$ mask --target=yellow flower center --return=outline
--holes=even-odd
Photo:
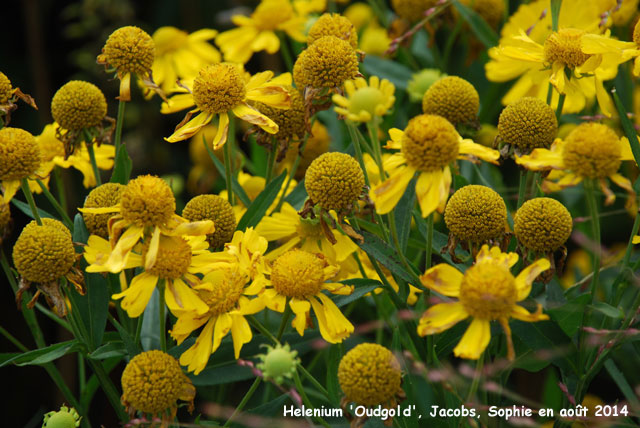
[[[188,33],[173,27],[161,27],[155,31],[152,37],[154,41],[156,49],[156,53],[158,57],[174,52],[184,47],[188,44]]]
[[[236,227],[236,221],[235,214],[232,207],[228,201],[216,195],[199,195],[189,201],[183,210],[182,215],[184,218],[192,222],[204,220],[210,220],[214,221],[215,231],[207,236],[207,240],[212,249],[220,247],[231,240]]]
[[[356,346],[345,355],[340,362],[338,370],[338,378],[340,386],[348,400],[364,406],[372,406],[389,403],[401,390],[402,375],[399,362],[389,349],[375,343],[364,343]]]
[[[0,201],[0,245],[5,232],[5,228],[9,223],[11,219],[9,204]]]
[[[357,115],[362,111],[368,112],[371,116],[375,116],[376,107],[381,104],[384,104],[385,100],[384,94],[377,88],[368,86],[357,89],[349,98],[349,111]]]
[[[120,202],[122,193],[125,187],[121,184],[117,183],[105,183],[92,190],[86,198],[83,206],[86,208],[98,208],[115,206]],[[98,214],[88,213],[82,213],[85,224],[89,232],[107,239],[109,235],[108,232],[108,220],[115,214],[111,213]]]
[[[424,114],[432,114],[441,116],[445,118],[454,125],[476,122],[480,104],[478,93],[472,84],[465,80],[455,76],[446,76],[435,82],[424,94],[422,106]]]
[[[543,101],[535,97],[524,97],[505,107],[500,116],[498,125],[498,129],[500,137],[504,142],[514,145],[522,150],[531,150],[537,148],[549,148],[556,136],[558,131],[558,125],[555,113],[552,108]]]
[[[553,199],[544,197],[542,198],[534,198],[524,203],[514,216],[514,228],[515,234],[519,242],[527,248],[534,251],[543,252],[554,251],[564,244],[571,234],[572,228],[572,219],[571,215],[565,207],[559,202]]]
[[[184,238],[176,237],[165,237],[161,237],[155,263],[151,268],[146,270],[148,273],[164,279],[177,279],[186,274],[191,263],[192,255],[192,249]],[[142,256],[145,260],[148,250],[148,242],[143,248]]]
[[[216,114],[227,112],[243,101],[246,93],[244,82],[241,75],[238,70],[237,66],[230,64],[212,64],[201,69],[193,84],[193,96],[195,103],[199,109],[207,113]]]
[[[184,394],[185,388],[193,387],[190,380],[183,373],[177,360],[168,354],[158,350],[151,350],[137,355],[128,363],[123,372],[121,380],[123,393],[122,400],[126,404],[140,411],[147,413],[157,414],[171,408],[176,407],[176,401]]]
[[[272,31],[278,28],[283,23],[287,21],[293,17],[293,8],[289,1],[275,0],[262,0],[251,15],[258,29],[264,31]]]
[[[228,268],[223,272],[223,278],[220,282],[215,284],[211,291],[207,290],[198,290],[200,298],[209,306],[209,313],[213,316],[228,312],[236,307],[239,298],[243,295],[245,286],[248,280],[247,276],[238,269]]]
[[[35,221],[30,222],[22,231],[13,248],[13,258],[16,268],[21,276],[29,282],[50,283],[67,274],[75,262],[75,252],[70,233],[62,223],[53,219],[44,218],[42,226],[38,225]]]
[[[481,243],[493,239],[501,237],[505,230],[507,219],[506,205],[500,195],[488,187],[480,185],[467,185],[455,192],[447,204],[445,211],[445,222],[448,228],[453,235],[464,242]]]
[[[468,314],[475,318],[487,320],[494,320],[502,318],[508,318],[517,298],[517,292],[515,284],[515,279],[508,269],[500,265],[481,262],[467,269],[463,278],[460,290],[460,300]]]
[[[618,137],[612,129],[605,125],[597,123],[583,123],[577,127],[567,136],[562,154],[564,163],[567,168],[582,177],[589,178],[604,178],[617,172],[621,163],[621,145]]]
[[[357,161],[352,156],[342,153],[334,152],[324,154],[315,159],[308,168],[305,177],[305,187],[311,200],[328,210],[342,211],[350,209],[361,194],[365,183],[363,171]]]
[[[325,13],[317,19],[317,20],[309,30],[307,41],[308,45],[312,44],[321,37],[331,35],[348,41],[353,49],[357,48],[358,42],[358,36],[355,27],[349,19],[336,13]]]
[[[0,105],[5,105],[9,103],[9,99],[12,95],[12,86],[10,81],[8,77],[4,73],[0,72]]]
[[[358,72],[358,61],[356,52],[348,42],[334,36],[322,36],[300,54],[294,65],[293,75],[297,88],[311,87],[318,88],[328,88],[341,87],[346,80],[355,78]]]
[[[54,119],[63,129],[74,130],[80,130],[84,128],[90,128],[99,125],[107,114],[107,105],[105,97],[100,89],[96,86],[88,82],[80,81],[70,81],[59,89],[54,96],[51,103],[51,112]]]
[[[582,52],[581,47],[581,38],[586,33],[584,30],[573,28],[564,28],[551,34],[544,43],[544,53],[545,61],[551,64],[555,62],[561,63],[571,68],[579,67],[586,62],[590,55]]]
[[[113,32],[107,40],[102,50],[104,60],[110,65],[115,68],[121,73],[132,73],[145,74],[150,71],[154,61],[155,55],[155,45],[152,38],[146,32],[139,28],[134,26],[125,26]]]
[[[277,293],[289,297],[299,299],[305,299],[311,296],[318,294],[322,289],[324,281],[324,269],[325,265],[322,259],[315,255],[305,251],[294,249],[283,254],[276,259],[273,264],[271,274],[271,281],[273,286]]]
[[[291,102],[291,107],[287,109],[276,108],[259,102],[252,102],[256,109],[274,121],[278,126],[278,131],[276,135],[280,139],[286,140],[295,136],[301,138],[304,136],[306,128],[304,99],[299,91],[291,86],[284,86],[289,94]]]
[[[402,141],[402,153],[409,165],[421,171],[430,172],[441,169],[457,159],[459,151],[459,135],[451,123],[441,116],[431,115],[420,115],[411,119],[406,127]]]
[[[28,177],[34,173],[40,165],[41,160],[39,148],[33,136],[28,132],[18,128],[6,127],[0,129],[0,181],[5,180],[17,180]]]
[[[421,19],[426,10],[436,5],[438,0],[392,0],[391,3],[393,9],[399,17],[408,21],[413,22]]]
[[[127,184],[121,195],[121,215],[127,221],[141,227],[161,226],[167,223],[174,214],[176,208],[174,195],[166,182],[157,176],[145,175],[132,180]]]

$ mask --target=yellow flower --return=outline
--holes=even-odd
[[[525,248],[537,252],[542,252],[546,253],[555,251],[564,244],[571,234],[573,223],[572,216],[562,203],[550,198],[542,197],[532,199],[525,202],[518,210],[514,216],[514,231],[517,239]]]
[[[431,85],[425,93],[422,102],[422,109],[425,114],[429,114],[442,116],[455,126],[462,125],[474,125],[477,121],[477,117],[480,105],[479,96],[475,88],[472,84],[465,80],[456,76],[445,76],[440,79]]]
[[[215,226],[215,231],[207,236],[207,240],[211,248],[215,249],[232,240],[234,232],[236,228],[236,218],[233,208],[226,199],[216,195],[207,194],[197,196],[190,200],[183,209],[182,215],[186,220],[191,221],[212,220]]]
[[[360,2],[352,4],[345,9],[343,16],[350,20],[354,26],[357,31],[359,31],[364,28],[371,25],[377,25],[376,18],[375,14],[372,8],[368,4]]]
[[[317,319],[321,335],[328,343],[340,343],[354,331],[354,327],[344,316],[336,305],[321,290],[326,290],[334,294],[347,295],[352,293],[353,287],[338,283],[324,282],[334,277],[337,272],[337,268],[328,264],[324,258],[302,250],[294,249],[279,256],[272,265],[270,278],[271,288],[265,289],[261,295],[269,309],[279,312],[283,312],[287,303],[295,315],[292,325],[302,337],[308,325],[309,313],[312,308]]]
[[[329,241],[321,227],[319,219],[302,219],[290,204],[285,202],[282,206],[280,211],[262,219],[256,228],[256,232],[270,241],[279,241],[280,246],[269,253],[268,257],[271,261],[292,248],[298,248],[313,254],[318,253],[324,254],[330,260],[337,263],[343,262],[359,248],[348,236],[330,231],[337,242],[333,244]]]
[[[583,37],[582,50],[586,53],[594,55],[601,55],[607,58],[611,58],[613,63],[619,64],[634,58],[634,63],[633,74],[640,77],[640,21],[638,21],[634,27],[633,36],[633,41],[628,42],[617,40],[610,38],[608,33],[603,36],[596,34],[588,34]]]
[[[17,191],[20,186],[20,181],[33,175],[39,175],[35,173],[41,166],[41,157],[39,148],[32,134],[22,129],[9,127],[5,127],[0,130],[0,189],[2,190],[4,202],[9,203]]]
[[[367,54],[380,56],[384,56],[385,52],[389,49],[392,40],[389,36],[387,30],[383,27],[370,25],[364,29],[360,38],[359,48]]]
[[[98,87],[88,82],[75,80],[67,83],[60,88],[54,95],[51,102],[51,112],[54,119],[63,129],[76,131],[98,126],[106,116],[107,110],[107,104],[103,93]]]
[[[327,210],[333,210],[339,213],[351,210],[362,193],[365,183],[364,174],[358,162],[351,155],[335,152],[322,154],[312,162],[305,174],[305,188],[312,202]]]
[[[139,354],[133,357],[126,366],[122,374],[121,380],[123,393],[121,399],[124,406],[129,410],[136,410],[156,416],[161,413],[164,426],[175,419],[178,399],[189,402],[192,410],[196,390],[191,381],[183,372],[177,360],[169,354],[159,350],[151,350]],[[165,411],[169,409],[170,417]]]
[[[427,90],[437,81],[447,75],[442,73],[439,69],[423,69],[413,74],[407,85],[407,92],[412,102],[422,101]]]
[[[42,181],[48,186],[50,172],[57,166],[65,169],[72,167],[83,173],[83,187],[88,188],[96,186],[96,178],[90,160],[89,152],[83,140],[73,153],[65,158],[65,150],[64,143],[57,138],[60,127],[55,121],[53,124],[46,125],[41,134],[35,138],[40,150],[42,161],[39,175],[43,177]],[[102,144],[98,145],[94,143],[94,151],[98,168],[104,170],[109,170],[113,167],[115,154],[115,149],[113,145],[107,144]],[[30,180],[29,185],[32,192],[39,193],[43,192],[38,184]]]
[[[148,270],[152,268],[156,262],[160,245],[160,236],[171,237],[181,237],[185,235],[198,236],[214,232],[214,225],[210,220],[189,222],[175,214],[175,199],[171,190],[167,183],[158,177],[149,175],[144,175],[131,180],[126,186],[121,195],[120,203],[114,206],[97,208],[80,208],[81,213],[102,214],[114,214],[109,222],[109,233],[111,248],[105,259],[99,261],[100,268],[113,273],[118,273],[125,269],[134,248],[141,241],[148,245],[143,258],[143,266]]]
[[[195,275],[208,272],[210,263],[214,261],[212,254],[208,250],[209,246],[204,235],[188,237],[160,235],[159,242],[154,264],[144,269],[132,279],[128,287],[121,292],[112,295],[112,299],[122,299],[121,305],[130,317],[134,318],[140,316],[146,307],[154,290],[160,281],[164,280],[165,292],[165,303],[172,313],[177,316],[186,311],[193,311],[201,314],[207,311],[207,307],[191,287],[200,283],[200,279]],[[86,268],[87,272],[109,272],[108,261],[111,250],[109,242],[92,234],[85,249],[85,259],[91,264]],[[145,243],[129,253],[124,269],[142,268],[149,251],[149,243]]]
[[[426,217],[436,210],[443,212],[449,193],[451,182],[451,173],[449,164],[457,159],[472,159],[476,157],[496,164],[499,157],[498,152],[475,143],[468,139],[462,139],[450,122],[440,116],[430,115],[419,115],[410,120],[404,131],[394,128],[389,131],[391,141],[387,143],[386,148],[400,150],[385,161],[384,168],[389,176],[382,182],[372,187],[369,195],[376,205],[377,212],[384,214],[390,212],[399,201],[412,178],[419,173],[416,185],[416,192],[422,215]]]
[[[596,2],[586,2],[579,0],[568,0],[563,2],[559,18],[560,27],[558,32],[551,32],[551,14],[547,13],[541,18],[543,12],[549,5],[547,0],[538,0],[521,6],[510,18],[503,28],[499,46],[489,50],[490,61],[486,64],[486,76],[491,81],[500,82],[519,79],[501,101],[505,104],[510,104],[523,96],[533,96],[546,100],[549,82],[553,85],[552,107],[556,108],[560,93],[566,95],[563,112],[574,113],[581,111],[596,95],[601,111],[609,117],[615,109],[602,82],[616,77],[618,64],[608,55],[590,55],[582,50],[586,35],[591,33],[598,34],[603,31],[599,26],[604,8]]]
[[[391,5],[395,13],[401,18],[408,21],[413,22],[417,21],[423,18],[425,11],[435,6],[439,2],[436,0],[391,0]]]
[[[500,115],[498,125],[498,131],[500,139],[505,143],[515,146],[521,152],[527,152],[536,148],[548,148],[554,140],[558,132],[558,123],[555,113],[552,108],[539,98],[531,97],[524,97],[505,107]]]
[[[386,79],[381,80],[376,76],[371,76],[368,85],[364,78],[358,78],[346,81],[344,85],[347,97],[337,94],[333,95],[332,100],[336,104],[335,111],[350,120],[356,122],[367,122],[371,120],[375,117],[380,117],[384,115],[392,108],[395,101],[394,93],[395,89],[394,85]]]
[[[4,73],[0,72],[0,114],[4,115],[3,120],[5,126],[10,122],[10,112],[17,108],[16,100],[20,99],[28,104],[37,110],[37,107],[34,100],[30,95],[22,93],[22,91],[18,88],[13,88],[10,80]]]
[[[550,267],[550,263],[545,259],[537,260],[524,269],[515,278],[509,270],[519,259],[517,253],[504,253],[497,247],[484,245],[478,254],[474,265],[468,268],[464,274],[448,264],[440,264],[427,270],[421,277],[424,286],[445,296],[459,298],[457,302],[440,303],[429,308],[421,317],[418,327],[418,334],[422,336],[439,333],[468,318],[473,318],[463,337],[454,349],[454,355],[461,358],[478,359],[489,343],[491,335],[490,330],[490,322],[496,320],[500,322],[507,339],[508,358],[512,361],[515,357],[508,320],[512,318],[528,322],[545,320],[549,317],[543,313],[540,304],[536,313],[530,313],[523,307],[516,304],[528,297],[533,282],[538,275]]]
[[[325,13],[319,17],[309,30],[307,38],[307,43],[310,45],[320,38],[326,36],[331,35],[339,38],[348,41],[353,48],[356,49],[358,45],[358,35],[354,26],[348,18],[335,13]]]
[[[245,192],[250,201],[254,201],[257,196],[265,189],[266,181],[264,177],[257,176],[253,176],[240,170],[237,178],[238,182]],[[295,189],[297,182],[293,179],[286,187],[286,179],[282,185],[277,197],[267,210],[267,212],[273,211],[282,197],[286,197],[288,195]],[[233,208],[235,213],[236,219],[241,219],[248,209],[238,198],[236,198],[237,205],[234,205]],[[227,190],[222,190],[219,195],[223,198],[228,200]]]
[[[461,0],[461,3],[470,8],[480,15],[492,28],[496,29],[504,16],[505,6],[505,2],[502,0]]]
[[[206,28],[196,31],[190,34],[172,26],[159,27],[153,34],[152,38],[156,49],[155,59],[151,68],[154,80],[164,92],[170,92],[175,85],[176,80],[193,79],[201,68],[209,64],[220,62],[221,58],[220,52],[207,41],[214,39],[218,31]]]
[[[146,32],[139,28],[134,26],[126,26],[118,29],[111,34],[102,49],[102,53],[97,58],[97,62],[106,66],[111,66],[117,72],[117,76],[120,81],[120,93],[118,99],[122,101],[131,101],[130,89],[131,75],[136,74],[141,78],[144,84],[152,88],[158,88],[152,81],[151,70],[155,56],[155,45],[153,40]]]
[[[280,41],[275,31],[282,31],[298,42],[304,42],[306,38],[304,32],[308,14],[317,6],[324,8],[324,1],[307,2],[298,0],[262,0],[250,17],[242,15],[233,15],[232,22],[239,27],[222,33],[216,37],[216,43],[221,49],[226,61],[241,63],[246,63],[254,53],[264,50],[268,53],[275,54],[280,48]]]
[[[177,127],[174,133],[165,140],[173,143],[190,138],[217,116],[219,117],[218,128],[212,143],[214,150],[222,146],[226,141],[229,128],[230,113],[243,120],[258,126],[268,133],[275,134],[278,130],[278,125],[272,120],[248,104],[247,101],[256,101],[279,108],[290,108],[290,97],[286,89],[282,85],[291,84],[290,78],[284,77],[278,80],[271,80],[273,73],[269,71],[259,73],[251,77],[249,81],[245,82],[240,68],[232,64],[223,63],[210,65],[203,67],[189,89],[182,89],[184,93],[175,95],[162,105],[161,113],[171,113],[195,106]],[[191,119],[192,114],[200,112],[197,116]]]
[[[543,192],[559,191],[564,188],[577,185],[585,179],[596,179],[606,196],[605,204],[610,206],[615,200],[615,195],[609,188],[605,179],[608,178],[628,192],[629,196],[629,201],[633,201],[635,194],[630,181],[617,172],[622,162],[626,160],[634,160],[627,137],[619,138],[614,131],[605,125],[597,123],[583,123],[574,129],[564,140],[557,138],[549,149],[540,148],[533,150],[531,154],[516,158],[516,163],[534,171],[545,170],[551,170],[542,185]]]
[[[321,37],[299,55],[294,65],[293,72],[294,80],[298,89],[307,87],[318,88],[334,88],[341,87],[345,81],[356,78],[358,74],[358,55],[349,42],[331,35]]]
[[[281,145],[276,149],[278,152],[278,156],[282,156],[286,150],[291,140],[295,140],[300,141],[305,136],[307,123],[305,117],[306,114],[303,95],[295,87],[288,85],[284,86],[290,97],[291,106],[289,109],[285,109],[274,107],[258,102],[252,103],[252,106],[274,121],[278,125],[278,130],[274,137]],[[258,143],[270,148],[272,145],[272,136],[264,133],[259,133],[257,137]]]
[[[91,191],[86,197],[83,208],[109,207],[114,206],[118,204],[125,186],[118,183],[104,183]],[[105,239],[109,238],[108,224],[111,214],[101,214],[83,213],[83,219],[89,233],[93,235],[97,235]]]

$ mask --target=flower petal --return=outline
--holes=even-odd
[[[418,334],[422,336],[439,333],[448,329],[459,322],[469,317],[461,302],[451,302],[449,303],[441,303],[430,307],[421,317],[417,329]]]
[[[209,113],[201,112],[201,113],[178,128],[177,128],[171,136],[164,138],[167,141],[172,143],[185,140],[191,137],[197,133],[200,129],[209,123],[213,116]]]
[[[189,371],[193,371],[197,375],[205,368],[212,353],[212,342],[214,326],[217,319],[215,318],[210,319],[196,340],[195,344],[182,353],[179,360],[180,364],[187,367]]]
[[[539,304],[537,310],[534,314],[529,312],[523,307],[518,305],[514,305],[511,312],[510,316],[518,320],[528,322],[534,322],[547,320],[549,319],[548,315],[542,313],[542,308]]]
[[[269,133],[274,134],[278,132],[278,125],[272,120],[263,114],[248,105],[243,103],[236,106],[232,110],[235,115],[239,118],[245,121],[253,124],[258,126],[265,131]]]
[[[141,315],[146,307],[149,301],[158,281],[158,277],[145,272],[144,272],[134,277],[129,286],[125,291],[112,295],[113,300],[123,298],[121,306],[131,318],[135,318]]]
[[[487,320],[474,318],[460,341],[454,349],[454,355],[461,358],[472,359],[478,359],[489,343],[491,338],[490,329],[490,322]]]
[[[375,204],[376,211],[381,214],[389,213],[396,205],[404,193],[408,184],[415,174],[415,169],[409,166],[405,166],[399,168],[390,175],[386,180],[379,184],[374,186],[370,191],[370,196]]]
[[[250,327],[248,323],[242,315],[234,314],[229,316],[232,318],[231,331],[233,341],[235,358],[238,359],[240,354],[241,349],[243,345],[250,342],[252,338],[252,332]]]
[[[424,286],[437,292],[445,296],[454,297],[458,297],[462,280],[464,276],[458,269],[450,265],[442,263],[435,266],[429,269],[420,277],[421,281]]]
[[[548,260],[543,258],[536,261],[521,271],[515,279],[515,281],[517,292],[517,301],[522,301],[528,296],[531,290],[531,286],[537,276],[541,273],[549,269],[551,265]]]

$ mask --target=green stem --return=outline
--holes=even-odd
[[[28,352],[30,350],[24,345],[8,331],[0,325],[0,334],[1,334],[8,340],[16,346],[20,351],[24,352]]]
[[[272,137],[272,144],[268,154],[267,164],[267,168],[265,176],[265,187],[268,185],[273,177],[273,174],[276,162],[276,152],[278,144],[275,138],[276,137]]]
[[[298,373],[296,369],[294,372],[294,382],[302,400],[305,406],[311,409],[315,408],[310,401],[303,386]],[[314,417],[314,419],[325,427],[330,428],[330,425],[320,417]]]
[[[380,142],[378,136],[378,118],[374,117],[372,120],[367,122],[366,124],[371,141],[371,144],[373,151],[374,158],[378,166],[380,178],[382,182],[386,176],[384,171]]]
[[[527,184],[531,176],[532,172],[529,170],[520,170],[520,178],[518,196],[517,207],[515,208],[519,209],[525,201],[526,196]]]
[[[289,298],[287,298],[285,305],[285,309],[277,335],[276,340],[280,341],[285,330],[289,319],[292,312],[290,307],[289,304]]]
[[[235,140],[235,116],[229,111],[229,126],[226,144],[225,143],[223,152],[225,167],[225,177],[229,204],[234,205],[235,200],[235,196],[233,192],[232,180],[233,174],[233,170],[232,147]]]
[[[110,403],[116,412],[119,419],[123,422],[128,422],[129,418],[127,414],[124,410],[120,400],[120,395],[115,386],[104,369],[100,362],[89,358],[87,360],[91,366],[96,376],[99,380],[100,384]]]
[[[301,365],[298,365],[298,367],[301,371],[304,376],[320,391],[327,399],[331,399],[329,393],[311,373]]]
[[[126,102],[121,100],[119,102],[116,123],[116,127],[114,143],[115,149],[115,159],[118,159],[118,155],[121,144],[123,124],[124,117],[124,113]]]
[[[230,417],[223,426],[223,428],[228,427],[236,415],[241,412],[244,407],[257,389],[261,381],[262,377],[257,377],[252,385],[234,411]]]
[[[278,38],[280,39],[280,44],[281,48],[280,51],[282,55],[285,64],[287,68],[287,70],[292,71],[293,69],[293,58],[290,47],[287,42],[287,39],[284,33],[280,31],[277,31]]]
[[[38,212],[33,196],[30,189],[26,177],[21,180],[21,188],[30,207],[33,215],[38,225],[42,225],[43,224]]]
[[[160,339],[161,349],[164,353],[167,351],[166,328],[165,298],[165,279],[160,279],[157,286],[158,291],[159,303],[158,310],[159,308],[159,319]]]
[[[434,225],[433,212],[426,218],[427,231],[425,253],[425,270],[430,269],[432,262],[432,251],[433,233]]]
[[[345,122],[354,146],[356,158],[363,172],[366,186],[369,188],[371,187],[369,178],[367,170],[365,166],[362,150],[360,146],[360,141],[357,135],[356,131],[355,126],[351,121],[347,120]]]
[[[558,121],[559,122],[562,115],[563,106],[564,104],[566,95],[561,93],[559,95],[558,105],[556,111],[556,117]]]
[[[247,315],[246,318],[252,326],[253,326],[261,333],[270,340],[276,345],[280,344],[279,339],[278,339],[268,330],[252,315]]]
[[[300,162],[310,135],[307,132],[298,150],[296,157],[289,173],[286,180],[285,184],[283,188],[288,189],[290,184],[294,177],[299,167]],[[279,198],[278,204],[277,204],[275,209],[268,215],[270,215],[280,210],[286,196],[286,192],[282,192]]]
[[[102,184],[101,180],[100,171],[99,171],[95,154],[93,142],[93,139],[90,134],[86,129],[82,130],[86,147],[89,154],[90,160],[95,178],[96,182],[96,186],[100,186]]]
[[[73,233],[74,226],[72,221],[65,211],[48,189],[41,179],[37,178],[36,181],[41,189],[43,193],[61,217],[63,222]]]
[[[595,302],[601,258],[601,237],[599,217],[597,202],[595,192],[595,183],[593,180],[585,181],[587,185],[586,194],[591,218],[592,232],[592,238],[594,247],[593,252],[593,267],[594,271],[590,286],[591,298],[591,304]]]

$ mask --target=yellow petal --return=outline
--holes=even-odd
[[[422,217],[426,218],[440,206],[443,198],[446,200],[446,196],[448,195],[448,187],[444,193],[445,184],[443,186],[444,176],[442,169],[431,172],[421,172],[416,183],[416,194],[421,210]]]
[[[144,272],[134,277],[129,286],[125,291],[112,295],[113,300],[123,298],[121,303],[122,309],[124,309],[131,318],[135,318],[141,315],[146,307],[149,301],[157,283],[159,277]]]
[[[517,301],[524,300],[529,294],[531,290],[531,286],[537,276],[550,268],[550,262],[546,259],[539,259],[521,271],[515,280],[517,292]]]
[[[462,155],[472,155],[476,157],[485,161],[490,162],[494,164],[498,164],[498,160],[500,156],[498,151],[481,145],[476,143],[471,140],[467,139],[463,139],[459,145],[459,153]]]
[[[214,327],[213,344],[212,343],[211,354],[212,354],[217,350],[223,338],[228,334],[231,329],[232,323],[232,319],[230,315],[226,313],[223,313],[219,315]]]
[[[230,120],[228,115],[226,112],[220,114],[219,117],[218,127],[212,143],[213,150],[216,150],[222,147],[225,143],[227,141],[229,128],[229,122]]]
[[[459,270],[452,266],[447,264],[439,264],[429,269],[420,277],[422,284],[426,287],[446,296],[454,297],[458,297],[462,280],[464,276]]]
[[[518,305],[514,305],[511,312],[510,316],[521,321],[530,322],[544,321],[549,319],[548,315],[542,313],[542,307],[538,304],[538,309],[535,313],[531,313],[527,311],[524,307]]]
[[[548,149],[538,148],[532,151],[530,155],[526,155],[518,157],[515,160],[518,165],[521,165],[530,170],[538,171],[546,169],[559,168],[559,169],[564,167],[563,157],[561,152],[554,152]]]
[[[104,266],[108,269],[109,272],[118,273],[124,269],[128,261],[128,256],[134,246],[139,242],[143,235],[143,228],[135,226],[131,226],[120,236],[107,261]]]
[[[309,311],[311,306],[309,301],[293,298],[289,301],[289,305],[296,316],[292,322],[292,325],[301,336],[304,336],[304,331],[306,327],[307,321],[307,315]]]
[[[415,169],[408,166],[397,168],[386,180],[379,184],[374,186],[370,191],[370,196],[375,205],[377,212],[381,214],[389,213],[396,205],[404,193],[408,184],[415,174]]]
[[[450,303],[442,303],[432,306],[424,313],[420,319],[417,331],[419,335],[423,336],[443,332],[459,322],[469,317],[461,302],[452,302]]]
[[[197,376],[205,367],[212,353],[212,341],[214,325],[216,324],[216,319],[214,316],[206,325],[196,340],[195,344],[188,349],[181,355],[179,360],[180,364],[187,367],[189,371],[193,371]]]
[[[233,108],[233,113],[239,118],[247,122],[254,124],[258,126],[265,131],[269,133],[274,134],[278,132],[278,125],[272,120],[263,114],[248,105],[243,103],[238,105]]]
[[[145,270],[150,270],[154,266],[156,261],[159,248],[160,240],[160,228],[155,227],[153,231],[148,250],[145,257]]]
[[[313,296],[310,301],[318,321],[320,332],[323,338],[330,343],[340,343],[350,335],[354,331],[354,327],[342,313],[338,307],[326,296],[322,293],[318,293],[316,296],[320,301],[319,303]]]
[[[197,116],[181,126],[177,129],[176,129],[172,135],[164,139],[169,142],[174,143],[172,142],[182,141],[191,137],[196,134],[199,130],[210,122],[213,116],[209,113],[201,112]]]
[[[252,332],[250,327],[248,323],[245,318],[241,315],[235,315],[230,315],[232,322],[231,327],[231,331],[234,347],[234,354],[236,359],[238,359],[240,354],[241,349],[243,345],[250,342],[252,338]]]
[[[636,244],[640,243],[640,235],[635,235],[637,236],[634,236],[632,240],[632,244]]]
[[[488,320],[474,318],[460,341],[454,349],[454,355],[460,358],[473,359],[478,359],[490,342],[490,324]]]
[[[20,180],[3,180],[0,186],[2,190],[4,203],[8,204],[15,195],[20,187]]]
[[[180,279],[176,279],[166,284],[165,295],[165,299],[167,306],[175,316],[179,317],[181,313],[188,311],[194,311],[199,315],[207,313],[209,309],[209,306],[201,300],[197,293]]]

